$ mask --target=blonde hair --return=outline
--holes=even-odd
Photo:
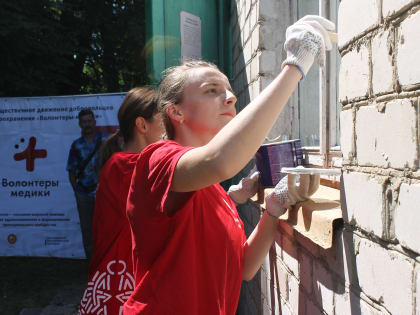
[[[182,101],[185,87],[187,80],[189,77],[189,70],[207,67],[220,71],[216,65],[210,62],[199,60],[188,60],[177,66],[171,67],[164,71],[164,78],[160,85],[159,92],[159,110],[161,113],[166,133],[166,138],[172,140],[175,136],[175,130],[171,120],[166,111],[167,107],[172,104],[178,104]]]

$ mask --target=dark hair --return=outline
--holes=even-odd
[[[126,95],[118,111],[119,131],[113,134],[105,140],[100,149],[100,163],[99,170],[113,154],[113,153],[122,151],[123,149],[120,144],[120,137],[122,137],[125,143],[129,142],[133,138],[134,134],[133,131],[138,117],[142,117],[148,121],[152,121],[154,117],[158,112],[157,92],[148,87],[137,87],[130,90]]]
[[[170,139],[174,139],[175,135],[174,127],[169,117],[166,112],[166,108],[171,104],[179,104],[182,100],[185,87],[187,80],[189,77],[189,70],[206,67],[215,69],[220,71],[216,65],[210,62],[199,60],[189,60],[177,66],[171,67],[164,71],[164,78],[160,84],[159,93],[159,110],[162,114],[162,118],[165,128],[166,134],[166,138]]]
[[[87,115],[92,115],[93,118],[95,118],[93,111],[89,108],[84,108],[86,109],[82,109],[78,114],[78,119],[80,120],[81,117]]]

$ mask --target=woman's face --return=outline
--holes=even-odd
[[[145,136],[148,145],[155,142],[161,140],[163,134],[165,130],[162,121],[161,115],[162,114],[158,113],[153,116],[152,120],[148,121],[145,122],[148,126],[148,130]]]
[[[236,113],[235,104],[237,100],[233,92],[227,77],[219,71],[215,69],[206,67],[189,70],[189,74],[184,91],[182,102],[179,104],[179,108],[182,112],[185,126],[192,132],[201,137],[206,137],[210,140],[222,128],[231,120],[235,117]]]

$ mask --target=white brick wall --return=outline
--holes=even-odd
[[[283,4],[279,1],[264,1],[260,7],[260,11],[259,12],[261,17],[265,19],[274,18],[272,19],[277,19],[278,17],[278,12],[282,9],[281,4]]]
[[[312,292],[312,258],[304,253],[301,252],[300,256],[299,257],[299,273],[300,283],[302,287],[307,293],[311,294]]]
[[[420,313],[420,294],[418,293],[420,290],[420,267],[418,266],[417,266],[415,274],[416,278],[415,282],[416,288],[416,315],[419,315]]]
[[[388,41],[389,32],[388,31],[379,34],[372,40],[372,83],[373,93],[376,94],[384,92],[391,92],[393,88],[392,73],[393,73],[392,66],[392,57],[388,54],[387,39]]]
[[[338,290],[339,294],[335,294],[335,314],[340,315],[355,314],[378,315],[387,314],[374,308],[364,301],[358,296],[352,292],[349,292],[347,289],[343,292],[341,288]]]
[[[369,85],[369,53],[366,46],[362,46],[359,51],[352,51],[343,56],[341,62],[339,78],[339,98],[341,102],[346,99],[350,100],[359,97],[363,97],[368,95]]]
[[[261,54],[261,60],[262,60],[260,68],[263,73],[267,72],[271,72],[276,66],[277,62],[277,56],[276,52],[267,50],[264,50]]]
[[[290,269],[292,273],[296,276],[299,274],[299,266],[297,248],[295,243],[290,241],[288,237],[283,237],[282,240],[282,257],[283,261],[288,268]]]
[[[359,254],[356,256],[357,268],[360,286],[365,294],[378,301],[382,300],[387,309],[393,314],[412,314],[412,301],[413,297],[412,286],[412,263],[405,258],[405,256],[382,247],[366,239],[362,239],[359,248]]]
[[[294,310],[298,310],[299,308],[299,300],[303,297],[301,297],[299,288],[299,284],[298,280],[294,277],[293,276],[289,276],[289,280],[288,284],[289,288],[289,296],[288,301],[291,309]]]
[[[409,0],[382,0],[382,11],[383,17],[387,17],[390,15],[394,14],[394,13],[407,7],[412,3],[415,2],[419,2],[416,0],[417,1]]]
[[[395,235],[402,245],[420,254],[420,230],[419,226],[420,222],[420,184],[412,185],[403,183],[400,188],[399,193],[399,199],[395,211]]]
[[[354,136],[353,125],[354,127],[353,120],[353,110],[345,110],[340,113],[340,137],[341,151],[343,155],[343,159],[350,160],[354,155]]]
[[[277,257],[272,257],[271,266],[276,265],[274,274],[266,265],[256,283],[244,283],[246,299],[244,307],[238,309],[238,315],[273,314],[315,315],[320,314],[396,314],[420,314],[420,264],[412,257],[420,252],[418,223],[420,219],[420,191],[418,161],[419,142],[417,132],[419,121],[417,110],[418,104],[413,101],[418,95],[420,79],[420,42],[419,38],[420,12],[420,0],[340,0],[338,28],[340,51],[342,55],[339,80],[339,98],[346,106],[340,115],[341,147],[343,158],[342,196],[344,227],[335,233],[333,248],[326,250],[319,247],[284,223],[280,224],[275,247]],[[240,9],[238,19],[243,28],[238,36],[251,47],[237,45],[234,49],[234,87],[241,92],[239,98],[244,105],[249,97],[253,99],[270,83],[280,70],[284,52],[282,48],[285,28],[290,25],[289,20],[295,13],[290,6],[294,2],[285,0],[236,0]],[[288,104],[272,135],[278,135],[295,123]],[[383,190],[388,182],[394,183],[394,197],[398,196],[395,209],[383,206]],[[246,231],[252,230],[251,223],[256,224],[254,216],[245,210],[250,218]],[[259,17],[261,23],[251,32]],[[398,90],[397,79],[404,89]],[[397,46],[388,50],[390,44]],[[398,182],[403,182],[398,191]],[[388,241],[390,235],[396,238]]]
[[[322,311],[313,303],[309,300],[307,300],[304,314],[319,315],[323,315]]]
[[[315,297],[319,305],[322,305],[324,310],[329,314],[333,314],[333,310],[334,282],[331,274],[324,266],[317,262],[313,265],[313,288]]]
[[[347,207],[346,206],[347,213],[343,214],[349,222],[354,220],[356,225],[368,232],[372,232],[377,236],[381,237],[383,233],[382,208],[382,184],[386,177],[377,177],[374,179],[370,179],[368,175],[353,172],[349,173],[344,172],[342,182],[345,194]]]
[[[420,11],[404,20],[401,24],[399,40],[398,41],[398,47],[397,64],[399,81],[401,85],[420,83],[420,71],[418,71],[418,67],[413,65],[418,65],[418,58],[420,54],[420,44],[418,28],[420,24]]]
[[[360,108],[356,114],[356,134],[357,158],[359,165],[376,166],[385,167],[389,166],[393,168],[402,169],[408,166],[411,168],[416,166],[417,152],[416,125],[415,108],[409,100],[404,99],[400,100],[395,100],[386,104],[384,112],[379,112],[375,106],[365,106]]]
[[[358,36],[368,29],[378,24],[379,18],[377,0],[342,0],[340,4],[338,15],[338,26],[339,38],[338,45],[342,46],[347,43],[353,38]]]

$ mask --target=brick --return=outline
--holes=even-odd
[[[359,241],[358,237],[350,231],[346,230],[342,230],[340,231],[336,231],[333,243],[333,247],[323,251],[323,258],[326,262],[330,271],[337,276],[336,282],[343,285],[345,283],[348,285],[358,286],[356,262],[355,261],[355,249]]]
[[[406,167],[412,168],[417,166],[417,136],[415,131],[416,127],[416,111],[411,101],[404,99],[388,102],[383,112],[379,112],[375,106],[365,106],[360,108],[356,114],[356,136],[357,156],[358,164],[364,166],[369,166],[390,167],[398,169],[403,169]]]
[[[347,99],[349,100],[360,97],[365,97],[368,95],[369,87],[369,56],[368,49],[363,45],[358,52],[355,50],[351,51],[342,57],[339,78],[339,98],[341,102]]]
[[[281,306],[281,310],[280,314],[283,315],[293,315],[293,313],[290,309],[288,305],[283,301],[282,300]]]
[[[374,308],[361,299],[360,296],[346,290],[343,292],[341,288],[339,290],[340,294],[335,294],[335,314],[361,314],[378,315],[385,314]]]
[[[355,151],[354,144],[353,111],[351,110],[345,110],[340,113],[340,145],[344,160],[351,160],[354,155],[354,149]]]
[[[316,258],[320,256],[320,249],[322,248],[308,238],[297,232],[296,231],[295,237],[300,246],[304,248],[314,257]]]
[[[383,233],[382,212],[382,182],[386,179],[383,177],[379,177],[375,179],[372,179],[367,175],[360,173],[353,172],[349,173],[344,172],[342,185],[344,189],[346,202],[346,207],[343,211],[343,219],[348,222],[355,221],[356,225],[369,232],[373,232],[377,236],[381,237]]]
[[[248,18],[245,22],[244,28],[243,29],[243,33],[244,43],[248,43],[249,42],[250,34],[250,30],[249,21]]]
[[[418,12],[412,15],[402,22],[400,28],[400,34],[398,42],[397,68],[399,81],[402,86],[406,85],[418,83],[420,82],[420,72],[416,66],[412,66],[418,64],[418,57],[420,54],[420,42],[418,36],[418,26],[420,23],[420,10]]]
[[[262,91],[273,81],[273,77],[269,76],[264,76],[262,77],[261,78],[261,91]]]
[[[308,299],[306,302],[305,314],[316,315],[324,315],[322,311],[320,310],[318,306],[314,304],[311,300]]]
[[[417,293],[416,296],[416,315],[420,314],[420,294],[418,293],[420,290],[420,266],[417,262],[416,271],[415,289]]]
[[[401,244],[402,245],[420,254],[420,230],[417,225],[420,221],[420,184],[415,185],[411,185],[403,183],[400,187],[398,201],[394,214],[395,231],[395,235]]]
[[[257,51],[259,47],[260,35],[260,27],[258,24],[255,29],[252,31],[251,38],[251,47],[253,55],[256,51]]]
[[[298,276],[299,272],[299,268],[298,253],[296,245],[296,243],[291,241],[288,237],[284,236],[282,238],[282,259],[284,263],[291,271],[295,276]]]
[[[278,279],[276,279],[279,285],[280,293],[281,297],[286,300],[288,299],[288,279],[289,275],[285,267],[280,260],[277,260],[276,263],[277,272],[278,276]]]
[[[318,262],[314,262],[313,267],[313,285],[314,295],[319,305],[322,305],[323,309],[325,310],[327,314],[333,314],[333,310],[334,306],[333,302],[334,292],[334,282],[331,273]]]
[[[246,78],[248,85],[251,81],[251,68],[250,64],[248,64],[245,69],[246,73]]]
[[[360,298],[354,298],[354,294],[351,296],[352,293],[349,293],[345,287],[341,285],[339,285],[337,290],[334,295],[334,306],[335,314],[352,314],[352,312],[351,303]]]
[[[311,256],[307,255],[302,251],[300,251],[299,258],[299,278],[301,286],[308,294],[312,294],[312,266],[313,262]]]
[[[410,6],[411,3],[416,2],[412,0],[382,0],[383,2],[382,7],[382,11],[383,17],[386,17],[393,14],[405,9]]]
[[[288,301],[291,309],[295,311],[299,309],[299,299],[301,298],[301,294],[303,293],[299,288],[299,284],[298,280],[294,277],[290,275],[288,283],[289,289],[289,294]]]
[[[252,0],[245,0],[245,15],[247,15],[248,16],[250,11],[251,3]]]
[[[260,69],[262,73],[268,72],[270,73],[276,66],[276,53],[273,51],[264,50],[261,54],[261,58]]]
[[[370,28],[378,24],[379,11],[378,9],[377,0],[341,0],[338,13],[338,24],[339,38],[338,45],[342,46],[350,41],[355,37],[358,36]]]
[[[372,41],[372,88],[374,94],[386,92],[391,92],[393,89],[393,81],[392,58],[388,52],[388,48],[387,43],[389,35],[389,31],[385,31],[387,32],[379,33]]]
[[[254,91],[253,92],[254,97],[257,97],[260,93],[260,79],[258,79],[254,82],[253,87]]]
[[[250,61],[252,54],[251,47],[251,43],[249,40],[245,45],[244,49],[243,47],[244,59],[245,63],[249,63],[247,62]]]
[[[258,18],[258,9],[257,11],[258,5],[254,5],[251,7],[250,16],[250,21],[251,29],[257,24]]]
[[[403,255],[393,251],[384,248],[377,244],[363,238],[360,243],[359,252],[356,258],[357,268],[360,286],[365,294],[376,300],[382,300],[385,308],[389,310],[392,314],[412,314],[412,301],[413,297],[412,286],[412,263]]]
[[[259,10],[260,16],[261,16],[266,19],[269,18],[274,18],[274,19],[278,18],[278,13],[281,11],[282,7],[282,1],[260,1],[256,4],[259,5]]]

